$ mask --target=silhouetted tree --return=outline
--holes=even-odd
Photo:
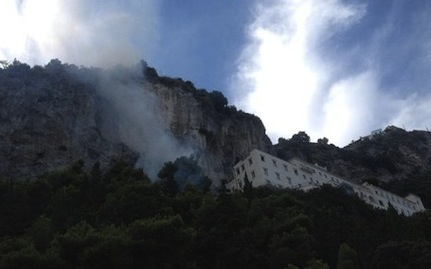
[[[220,112],[228,105],[228,101],[226,97],[219,91],[214,91],[208,94],[212,103],[216,111]]]
[[[305,143],[309,143],[310,141],[310,137],[303,131],[301,131],[296,134],[293,135],[290,140],[292,142]]]
[[[159,170],[158,176],[161,180],[162,188],[165,194],[172,197],[176,195],[179,191],[179,187],[178,183],[175,178],[175,173],[177,172],[178,168],[175,164],[171,162],[167,162],[160,171]]]
[[[356,251],[353,250],[348,244],[344,243],[342,244],[341,244],[339,249],[338,256],[337,269],[354,269],[358,268],[358,264]]]
[[[319,138],[317,141],[318,144],[327,145],[329,140],[327,139],[329,138],[324,137],[323,138]]]

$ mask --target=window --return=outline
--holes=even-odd
[[[322,176],[322,174],[319,170],[319,175]]]
[[[287,164],[283,164],[285,171],[288,171],[288,167]]]
[[[267,168],[263,168],[264,172],[264,175],[268,175],[268,169]]]
[[[254,177],[256,176],[254,171],[255,170],[251,171],[251,174],[252,178],[256,178]]]
[[[277,179],[280,180],[280,174],[276,172],[275,174]]]
[[[242,171],[246,170],[245,169],[244,164],[242,164],[241,167]]]
[[[382,206],[384,206],[383,202],[380,200],[379,199],[379,204]]]
[[[288,176],[287,179],[290,185],[292,183],[291,180],[290,176],[289,178]]]
[[[276,167],[277,167],[277,164],[275,160],[272,160],[273,166]]]
[[[265,157],[262,155],[260,155],[262,163],[263,162],[265,162]]]
[[[306,179],[305,173],[304,175],[303,173],[303,178]]]
[[[240,172],[239,168],[236,169],[237,175],[241,174],[240,173]]]
[[[252,165],[253,161],[252,163],[252,158],[250,158],[248,159],[249,165]]]
[[[294,169],[295,176],[296,175],[298,175],[298,173],[297,169]]]

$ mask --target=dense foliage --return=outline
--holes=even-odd
[[[328,187],[306,193],[287,190],[253,189],[249,187],[245,193],[226,193],[226,189],[222,187],[216,193],[190,185],[174,191],[166,185],[167,179],[177,170],[175,163],[167,163],[160,173],[161,180],[152,183],[143,172],[119,162],[103,172],[96,163],[91,172],[83,171],[83,162],[78,162],[69,169],[49,174],[31,181],[15,182],[1,181],[0,186],[0,268],[291,268],[431,268],[431,219],[428,211],[408,218],[397,215],[394,211],[376,211],[357,198],[349,196],[341,190]]]

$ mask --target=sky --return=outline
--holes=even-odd
[[[300,131],[308,132],[312,141],[325,137],[338,146],[344,146],[373,130],[395,125],[410,130],[428,130],[431,126],[431,1],[421,0],[237,0],[229,1],[209,0],[205,1],[193,0],[178,1],[172,0],[0,0],[0,60],[18,60],[31,64],[45,65],[53,57],[65,62],[88,66],[110,67],[119,64],[134,64],[143,58],[161,74],[192,81],[196,87],[221,91],[228,97],[230,104],[261,118],[271,139],[275,144],[279,137],[289,138]]]

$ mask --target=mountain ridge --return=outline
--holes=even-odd
[[[317,163],[332,172],[354,182],[373,181],[378,184],[402,180],[431,171],[431,133],[426,131],[406,131],[391,125],[379,133],[354,141],[342,149],[328,143],[328,139],[319,139],[317,143],[311,143],[306,132],[300,132],[289,139],[280,138],[277,144],[273,145],[266,134],[264,125],[259,118],[230,106],[226,97],[220,92],[194,88],[193,82],[158,75],[157,71],[142,61],[131,67],[120,66],[107,70],[64,64],[55,59],[43,67],[37,66],[32,67],[17,61],[0,69],[0,173],[7,178],[31,178],[50,171],[63,168],[78,160],[82,159],[88,168],[98,161],[103,167],[120,158],[141,167],[155,180],[158,171],[165,162],[184,156],[192,156],[215,185],[219,185],[222,179],[230,179],[233,165],[248,155],[250,151],[256,148],[284,159],[299,157],[310,163]]]
[[[229,177],[234,161],[254,148],[259,148],[266,151],[273,151],[271,143],[259,118],[241,111],[227,104],[227,99],[219,92],[215,91],[210,93],[195,88],[191,82],[160,76],[142,60],[137,66],[127,67],[118,66],[109,70],[80,67],[62,63],[55,58],[44,67],[38,66],[31,67],[17,61],[0,70],[0,136],[2,140],[0,147],[0,173],[9,178],[30,178],[57,169],[61,169],[78,160],[83,160],[88,168],[98,161],[103,167],[116,159],[123,159],[141,166],[154,179],[162,165],[166,162],[182,156],[193,156],[216,185],[223,179]]]

